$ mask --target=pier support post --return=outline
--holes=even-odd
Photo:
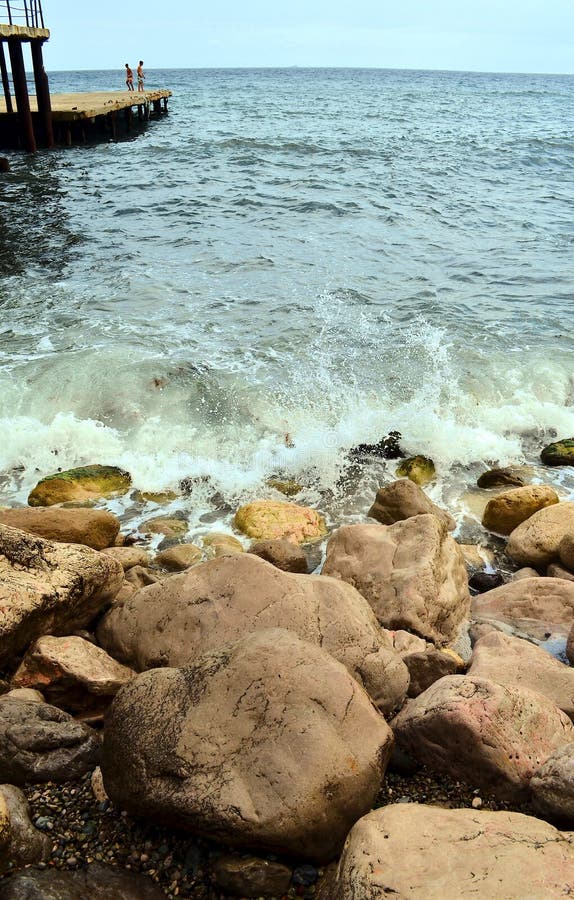
[[[31,40],[31,51],[33,64],[40,128],[44,145],[49,148],[54,147],[54,141],[52,115],[50,95],[48,77],[44,67],[42,49],[42,42],[39,40]]]
[[[29,152],[35,152],[37,148],[34,132],[27,85],[22,48],[22,43],[18,40],[9,40],[8,44],[11,63],[15,97],[24,147]]]
[[[13,108],[8,77],[4,48],[4,42],[0,41],[0,71],[6,106],[7,113],[13,113]]]

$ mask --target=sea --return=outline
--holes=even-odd
[[[539,450],[553,438],[574,436],[574,77],[400,70],[290,69],[148,70],[146,86],[172,89],[168,115],[149,123],[134,139],[39,152],[35,157],[8,152],[12,172],[0,177],[0,502],[19,505],[40,476],[90,462],[117,465],[131,472],[135,490],[186,492],[167,507],[186,512],[192,531],[228,528],[236,505],[257,497],[277,497],[269,478],[294,479],[304,488],[297,500],[321,508],[332,524],[365,516],[377,486],[394,478],[397,461],[356,460],[350,450],[398,430],[405,453],[430,456],[438,472],[429,494],[458,514],[462,529],[480,534],[474,492],[477,475],[492,465],[526,464],[534,481],[556,484],[562,497],[574,496],[574,470],[541,468]],[[123,62],[116,71],[49,72],[52,92],[124,89]],[[129,494],[113,508],[135,527],[154,507]]]

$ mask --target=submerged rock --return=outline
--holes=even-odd
[[[188,523],[186,519],[175,516],[161,516],[154,517],[144,522],[139,529],[142,533],[161,534],[168,538],[178,538],[184,535],[188,530]]]
[[[237,528],[251,538],[259,540],[279,539],[286,538],[296,543],[303,543],[319,539],[326,535],[327,530],[324,518],[314,509],[290,503],[262,500],[244,505],[237,511],[234,521]]]
[[[72,501],[108,498],[125,494],[131,486],[131,476],[126,472],[114,466],[93,465],[80,467],[51,475],[41,480],[32,491],[27,499],[30,506],[49,506],[59,503]]]
[[[548,445],[541,451],[541,461],[548,466],[569,466],[574,465],[574,438],[568,438]]]
[[[419,455],[406,459],[400,463],[396,471],[397,476],[402,477],[407,477],[416,484],[421,486],[432,481],[435,476],[436,472],[434,463],[431,459],[421,455]]]
[[[283,480],[272,478],[266,482],[269,487],[288,497],[293,497],[300,493],[303,489],[303,486],[294,480]]]
[[[340,850],[351,825],[373,805],[379,791],[392,746],[392,733],[365,693],[345,668],[322,649],[282,629],[257,631],[231,645],[198,658],[190,668],[158,669],[140,675],[116,696],[106,723],[102,766],[105,788],[111,800],[131,813],[207,836],[235,846],[256,848],[326,862]]]
[[[480,475],[477,481],[477,486],[484,489],[499,487],[523,487],[526,483],[525,479],[517,468],[507,467],[509,468],[496,468],[488,470]]]

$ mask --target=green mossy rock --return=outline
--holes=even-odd
[[[267,481],[267,485],[271,488],[279,492],[285,496],[290,497],[295,496],[302,491],[303,487],[297,482],[293,480],[286,480],[284,481],[272,478]]]
[[[93,465],[81,467],[54,474],[43,479],[39,482],[29,495],[28,502],[30,506],[38,507],[50,506],[61,503],[103,499],[125,494],[131,486],[131,478],[128,473],[114,466]]]
[[[541,453],[541,461],[548,466],[574,465],[574,438],[569,438],[550,444],[543,449]]]
[[[435,476],[436,472],[434,463],[431,459],[420,455],[405,459],[398,467],[396,474],[400,477],[407,477],[416,484],[421,486],[430,482]]]
[[[142,491],[137,490],[133,496],[137,502],[151,502],[160,505],[166,505],[178,498],[178,494],[173,491],[154,492]]]

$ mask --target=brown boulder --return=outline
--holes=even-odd
[[[519,803],[528,796],[528,783],[535,769],[557,749],[574,740],[574,727],[566,715],[541,695],[524,689],[510,688],[480,677],[455,675],[442,678],[415,699],[411,699],[391,724],[399,747],[433,770],[492,792],[504,799]]]
[[[91,863],[84,868],[74,871],[48,869],[44,871],[28,868],[10,877],[2,885],[2,900],[88,900],[92,898],[100,900],[165,900],[165,892],[146,875],[128,871],[100,863]]]
[[[524,567],[515,571],[511,576],[511,580],[518,581],[527,578],[535,578],[540,577],[540,573],[535,569],[531,567]]]
[[[86,547],[53,543],[0,524],[0,603],[3,613],[0,623],[0,664],[4,664],[31,642],[46,633],[59,634],[68,633],[89,623],[97,613],[110,604],[121,585],[123,574],[121,565],[115,560]]]
[[[35,828],[30,820],[30,812],[25,795],[20,789],[12,785],[0,785],[0,874],[4,874],[11,868],[18,868],[23,866],[47,861],[50,857],[52,842],[50,838]]]
[[[97,733],[87,726],[76,721],[66,712],[44,703],[9,700],[2,697],[0,701],[0,781],[16,785],[45,782],[63,782],[77,780],[99,763],[100,743]]]
[[[146,586],[157,583],[161,580],[159,573],[155,573],[144,567],[138,565],[132,567],[125,573],[124,584],[130,584],[136,591]]]
[[[172,571],[183,571],[191,566],[200,562],[202,558],[202,554],[200,548],[191,543],[186,544],[178,544],[161,552],[155,557],[154,562],[159,567]]]
[[[436,516],[427,514],[412,517],[391,526],[369,525],[349,525],[338,529],[329,540],[323,573],[351,584],[369,601],[379,621],[385,628],[410,630],[438,644],[448,643],[455,638],[463,621],[468,618],[470,604],[466,568],[459,547],[447,533],[446,526]]]
[[[561,502],[540,510],[534,514],[511,532],[507,547],[507,553],[516,563],[522,566],[531,566],[537,569],[543,569],[551,562],[558,558],[560,545],[565,535],[574,530],[574,502]]]
[[[245,552],[245,548],[237,538],[232,535],[224,533],[213,532],[206,535],[202,538],[203,545],[206,551],[206,555],[212,558],[217,558],[226,555],[230,555]]]
[[[212,871],[216,883],[219,888],[229,894],[243,898],[272,898],[283,897],[288,891],[292,876],[292,870],[282,863],[250,856],[228,855],[218,857],[213,864]]]
[[[321,900],[383,900],[389,896],[414,900],[450,900],[473,897],[477,900],[509,900],[513,898],[544,900],[563,898],[571,893],[574,864],[574,838],[533,817],[511,812],[478,811],[467,809],[444,809],[423,805],[407,803],[386,806],[372,812],[357,822],[350,833],[328,895],[319,895]]]
[[[570,717],[574,720],[574,670],[556,659],[543,649],[525,640],[498,632],[491,632],[478,640],[475,645],[471,665],[467,674],[492,680],[509,687],[525,688],[539,693],[547,697]]]
[[[561,564],[572,573],[574,573],[574,533],[566,533],[559,544],[558,553]]]
[[[557,563],[551,563],[548,567],[546,573],[546,577],[561,578],[570,581],[574,581],[574,573],[565,568]]]
[[[8,509],[0,510],[0,523],[40,537],[62,543],[80,544],[99,550],[112,547],[120,527],[119,520],[111,513],[103,510],[81,509],[41,508],[37,509]]]
[[[95,714],[103,712],[120,687],[134,677],[135,673],[112,659],[104,650],[81,638],[73,636],[63,637],[46,636],[41,638],[29,648],[12,681],[14,687],[40,689],[48,702],[67,710]]]
[[[514,488],[499,494],[488,501],[482,519],[482,525],[486,528],[497,533],[507,535],[538,511],[555,504],[559,504],[559,497],[555,490],[549,486],[543,485],[526,485],[526,486]]]
[[[368,515],[384,525],[390,525],[408,518],[425,514],[433,514],[451,530],[456,529],[456,522],[450,514],[433,503],[421,488],[409,478],[398,480],[379,489],[374,503],[369,511]]]
[[[187,532],[189,527],[186,520],[175,516],[158,516],[148,520],[141,525],[139,530],[144,534],[161,534],[168,538],[179,538]]]
[[[268,500],[261,500],[244,505],[237,511],[234,521],[236,527],[249,537],[258,540],[268,540],[285,538],[296,543],[305,543],[322,538],[327,532],[325,520],[316,510],[291,503]]]
[[[461,674],[465,667],[464,662],[453,652],[431,648],[423,652],[414,652],[403,655],[403,659],[409,671],[410,677],[408,696],[413,698],[419,695],[439,679],[448,675]]]
[[[531,780],[531,786],[534,807],[538,812],[565,827],[574,828],[574,742],[556,751],[537,769]]]
[[[390,729],[348,671],[321,648],[303,641],[292,633],[277,628],[251,633],[236,643],[204,656],[185,669],[158,669],[141,674],[117,694],[106,721],[102,766],[105,788],[113,803],[136,815],[209,836],[230,845],[252,847],[322,861],[332,858],[340,849],[351,825],[375,803],[393,743]]]
[[[256,542],[251,546],[249,552],[265,560],[283,571],[299,574],[307,574],[308,570],[308,565],[306,556],[301,547],[286,539]]]
[[[525,479],[518,468],[496,468],[488,470],[480,475],[477,481],[477,486],[481,488],[508,487],[523,487],[526,483]]]
[[[538,640],[543,640],[553,632],[566,634],[574,618],[574,583],[558,578],[536,577],[519,579],[477,596],[472,599],[472,609],[474,617],[479,620],[496,621],[510,624]]]
[[[120,604],[115,604],[99,625],[97,638],[112,656],[140,670],[161,666],[178,666],[190,663],[200,654],[238,639],[248,631],[274,627],[290,629],[302,639],[322,646],[345,666],[364,687],[381,710],[387,714],[404,700],[408,686],[408,671],[382,632],[367,602],[350,586],[325,577],[288,574],[251,554],[239,554],[210,561],[138,592]]]
[[[133,546],[116,546],[110,547],[104,551],[120,562],[125,572],[136,566],[147,567],[150,561],[148,553],[141,547]]]

